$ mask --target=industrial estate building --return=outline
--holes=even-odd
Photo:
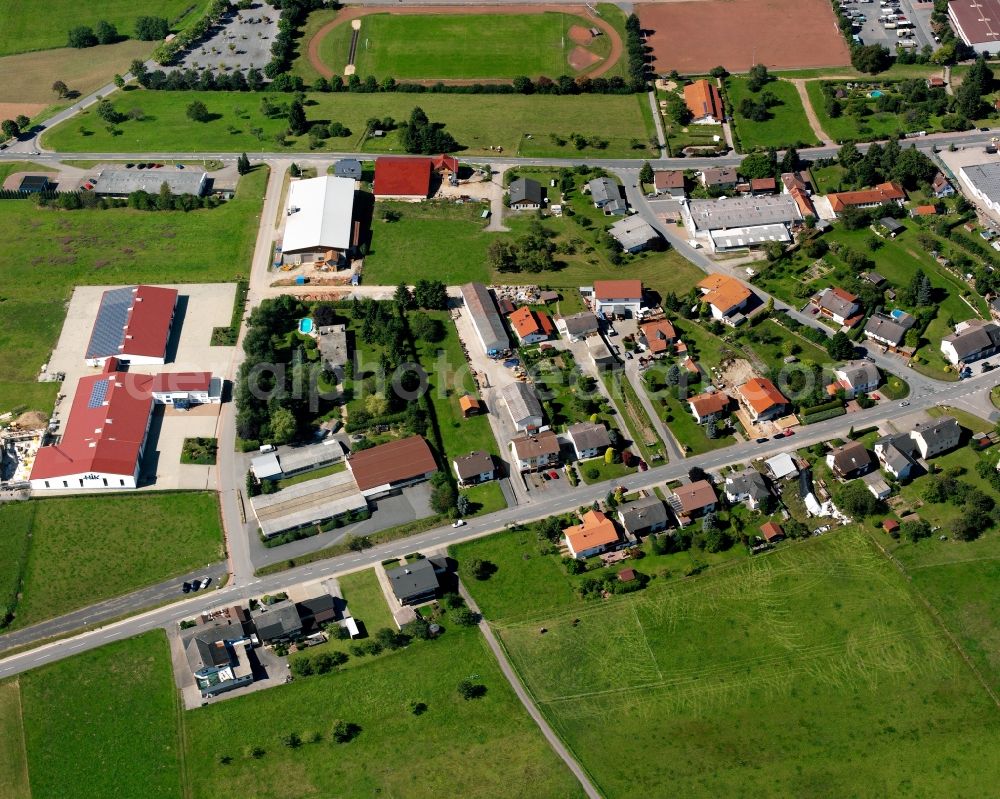
[[[462,286],[461,291],[465,306],[478,338],[486,354],[493,357],[509,349],[510,341],[492,294],[483,283],[470,283]]]
[[[282,251],[282,263],[295,265],[320,261],[339,265],[359,243],[360,225],[354,219],[355,180],[345,177],[323,176],[315,178],[295,181],[289,187]]]
[[[156,194],[160,192],[162,186],[166,184],[170,192],[175,195],[186,194],[201,196],[206,193],[209,182],[208,173],[194,169],[140,170],[134,169],[104,169],[91,181],[92,191],[101,196],[124,197],[138,191]]]
[[[948,3],[948,17],[953,29],[963,42],[978,53],[993,54],[1000,52],[1000,0],[956,0]]]
[[[179,292],[174,289],[143,285],[110,289],[103,294],[97,313],[85,357],[90,365],[101,366],[109,357],[132,364],[165,364],[166,352]]]
[[[692,200],[681,203],[682,219],[689,236],[713,251],[719,252],[762,245],[772,241],[786,243],[791,241],[791,229],[803,221],[803,216],[795,197],[789,194],[751,196],[725,197],[713,200]]]

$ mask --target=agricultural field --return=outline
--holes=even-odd
[[[784,148],[792,145],[801,146],[814,146],[818,143],[806,117],[802,102],[794,85],[786,80],[773,79],[764,85],[760,92],[754,93],[749,90],[746,78],[730,77],[725,80],[726,97],[734,113],[734,123],[741,150],[746,153],[759,148]],[[776,98],[777,104],[769,108],[769,120],[758,122],[745,118],[739,112],[741,102],[746,98],[759,99],[764,92],[769,92]]]
[[[23,595],[18,604],[13,627],[23,627],[152,584],[218,560],[224,555],[217,495],[206,492],[173,492],[162,494],[120,494],[35,500],[24,505],[34,510],[30,520],[30,540],[23,578]],[[32,512],[20,506],[10,505],[0,508],[0,518],[13,517],[14,529],[24,529],[24,515]],[[136,519],[143,519],[141,535],[136,528]]]
[[[28,775],[28,767],[25,750],[23,726],[21,722],[21,698],[18,680],[8,680],[0,683],[0,795],[6,799],[27,799],[31,796]]]
[[[0,685],[0,696],[19,688],[24,737],[31,794],[13,794],[14,799],[24,796],[44,797],[71,796],[80,799],[182,797],[181,738],[177,726],[179,715],[167,641],[161,630],[92,650],[23,674],[17,680]],[[17,738],[0,740],[0,764],[11,758],[10,748],[17,745]],[[10,724],[11,704],[0,701],[0,729]]]
[[[445,14],[424,15],[387,13],[367,15],[362,18],[355,65],[357,74],[362,76],[393,77],[398,81],[440,79],[450,80],[511,79],[519,75],[532,77],[582,74],[599,67],[611,52],[611,43],[606,35],[581,48],[592,55],[593,61],[581,69],[572,67],[567,59],[577,45],[570,31],[574,26],[585,30],[593,25],[591,21],[572,14],[547,12],[516,14]],[[342,74],[347,62],[350,39],[350,25],[346,22],[334,31],[345,30],[338,37],[328,36],[320,45],[321,59],[337,74]]]
[[[403,152],[398,131],[381,138],[364,140],[367,120],[372,118],[406,120],[415,106],[423,108],[433,122],[442,122],[463,148],[463,156],[490,153],[489,146],[502,147],[505,154],[535,157],[640,157],[656,153],[648,141],[655,134],[641,111],[644,95],[469,95],[390,93],[308,93],[305,111],[310,122],[339,122],[350,130],[350,137],[326,139],[322,148],[334,151]],[[274,137],[287,129],[287,114],[279,110],[289,99],[282,95],[252,93],[147,91],[139,89],[111,98],[122,115],[137,107],[144,114],[144,120],[126,120],[109,130],[91,108],[42,136],[44,146],[64,152],[120,151],[123,141],[136,151],[253,151],[286,149],[290,152],[309,150],[309,136],[289,137],[279,146]],[[205,122],[192,122],[185,113],[189,104],[197,99],[205,104],[212,118]],[[272,117],[262,113],[261,104],[264,97],[279,109]],[[579,151],[567,139],[576,133],[589,142]],[[614,130],[609,132],[603,120],[616,119]]]
[[[175,29],[195,17],[207,3],[202,0],[137,0],[101,0],[95,3],[82,3],[71,0],[46,0],[44,14],[40,14],[23,0],[0,0],[0,17],[4,22],[0,32],[0,55],[66,47],[68,30],[81,25],[93,27],[102,19],[116,26],[120,36],[132,36],[136,17],[145,15],[165,17]]]
[[[189,212],[148,212],[126,209],[60,211],[38,208],[30,201],[6,201],[0,220],[0,235],[22,244],[22,255],[7,259],[0,277],[5,323],[0,330],[0,411],[22,408],[51,409],[58,383],[36,383],[38,371],[56,343],[73,286],[85,284],[228,282],[246,274],[249,270],[267,172],[261,168],[242,179],[235,199],[220,207]]]
[[[683,581],[653,582],[642,592],[583,603],[532,593],[537,580],[508,580],[495,590],[489,581],[469,584],[537,702],[606,796],[642,797],[680,791],[694,795],[896,795],[955,795],[988,792],[984,777],[1000,765],[990,743],[1000,730],[995,706],[928,615],[913,606],[917,601],[905,580],[858,530],[846,529],[821,539],[813,539]],[[670,757],[629,759],[629,752],[665,750]],[[643,560],[634,567],[647,572]]]

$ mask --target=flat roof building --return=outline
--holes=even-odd
[[[996,214],[1000,214],[1000,163],[986,163],[982,164],[964,166],[959,168],[959,178],[965,185],[974,200],[985,206]],[[1000,16],[996,22],[1000,27]]]
[[[948,5],[948,17],[955,32],[963,42],[978,53],[987,53],[992,54],[1000,52],[1000,0],[952,0]]]
[[[353,220],[355,181],[345,177],[324,176],[309,179],[293,181],[289,187],[282,251],[283,263],[296,265],[323,259],[336,263],[357,244]]]
[[[692,200],[687,203],[687,215],[696,231],[708,231],[732,228],[745,228],[765,225],[788,224],[802,220],[802,216],[794,199],[789,194],[755,196],[727,197],[710,200]]]
[[[367,500],[358,489],[353,476],[350,472],[343,471],[294,484],[277,492],[252,497],[250,501],[262,533],[267,538],[292,530],[319,524],[333,518],[367,510],[368,506]]]
[[[468,283],[461,287],[462,296],[471,321],[486,354],[492,357],[509,349],[510,341],[491,292],[483,283]]]
[[[139,170],[135,169],[103,169],[92,182],[94,193],[104,196],[126,196],[138,191],[144,191],[150,194],[158,194],[165,182],[171,193],[176,195],[185,194],[200,196],[206,193],[209,178],[206,172],[193,168],[178,169],[169,167],[164,169]]]

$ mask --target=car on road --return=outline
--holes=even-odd
[[[199,586],[202,589],[206,589],[210,584],[213,578],[209,577],[205,577],[201,579]]]
[[[452,525],[453,528],[458,528],[466,525],[466,524],[465,520],[461,519],[457,519]]]
[[[182,590],[184,593],[188,593],[192,591],[193,587],[192,588],[192,583],[188,581],[184,581],[182,585]]]
[[[626,359],[630,360],[633,359],[633,355],[630,351],[626,350],[624,355]]]
[[[981,127],[978,129],[982,132],[989,132],[991,128],[987,127]]]
[[[904,400],[899,403],[900,408],[901,407],[906,407],[910,405],[910,403],[908,400]]]
[[[765,437],[761,437],[756,439],[756,443],[764,443],[768,441],[769,440]]]
[[[191,581],[190,586],[192,591],[197,591],[200,589],[201,585],[199,580],[195,580]]]
[[[555,470],[549,470],[548,475],[551,479],[555,480],[559,478],[559,473]]]
[[[783,439],[788,434],[784,432],[780,432],[772,437],[775,440]]]

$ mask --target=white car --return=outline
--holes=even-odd
[[[457,519],[452,525],[453,528],[458,528],[466,525],[466,524],[465,520],[461,519]]]
[[[207,588],[211,582],[212,577],[204,577],[200,582],[200,588],[203,589]]]

